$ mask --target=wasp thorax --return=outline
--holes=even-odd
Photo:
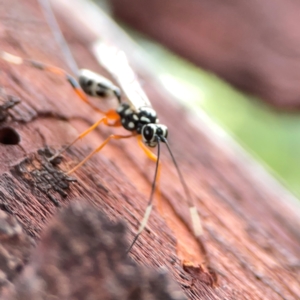
[[[158,139],[160,139],[163,141],[167,138],[168,134],[168,130],[167,126],[160,124],[147,124],[149,125],[144,125],[141,132],[143,140],[144,143],[150,147],[154,147],[157,145],[158,141]],[[163,139],[161,139],[161,137],[165,138]]]
[[[116,96],[119,101],[120,95],[120,89],[114,85],[111,81],[104,77],[89,70],[83,69],[79,71],[78,80],[81,87],[84,91],[87,94],[94,97],[105,97],[103,98]]]
[[[118,108],[117,112],[120,116],[121,122],[123,127],[128,130],[132,131],[136,131],[139,134],[141,134],[142,129],[145,125],[150,124],[156,124],[158,120],[157,115],[154,109],[150,107],[142,107],[138,110],[137,111],[132,108],[128,103],[121,103]]]

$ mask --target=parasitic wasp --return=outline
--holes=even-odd
[[[141,87],[137,78],[134,72],[130,66],[127,57],[123,51],[102,41],[96,45],[96,56],[99,62],[112,76],[118,84],[118,87],[108,79],[87,69],[83,69],[79,70],[75,61],[61,32],[51,8],[50,3],[46,0],[39,0],[48,22],[55,36],[63,51],[69,65],[77,79],[63,69],[31,59],[27,59],[16,56],[4,51],[0,51],[0,58],[12,64],[20,65],[23,64],[45,71],[64,76],[80,99],[85,102],[102,115],[100,119],[70,143],[55,154],[50,160],[53,160],[69,148],[76,142],[81,139],[101,124],[113,127],[117,127],[121,126],[130,133],[126,135],[122,135],[112,134],[107,138],[103,142],[78,164],[67,173],[72,174],[96,153],[100,151],[112,140],[125,139],[133,137],[137,138],[139,145],[148,157],[156,163],[154,177],[148,202],[137,232],[128,249],[130,251],[145,228],[152,210],[155,191],[158,184],[160,169],[160,160],[161,144],[165,145],[170,155],[184,190],[187,202],[189,207],[194,233],[196,237],[202,237],[202,228],[200,218],[195,205],[183,176],[175,159],[168,142],[168,127],[160,123],[156,112],[153,108],[147,96]],[[106,97],[115,97],[118,101],[118,106],[105,112],[96,107],[89,101],[88,96],[101,98]],[[157,148],[157,154],[152,153],[151,148]]]

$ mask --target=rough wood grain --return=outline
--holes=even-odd
[[[296,299],[300,297],[299,275],[300,258],[299,207],[291,196],[254,163],[229,139],[221,138],[209,123],[192,116],[177,105],[164,92],[153,77],[135,62],[132,50],[129,55],[160,118],[169,128],[171,146],[194,197],[204,225],[205,244],[209,255],[209,260],[192,234],[187,206],[173,166],[167,152],[163,151],[162,191],[161,210],[156,209],[151,217],[148,227],[132,251],[131,257],[142,265],[155,267],[165,266],[181,286],[190,299]],[[131,240],[146,206],[154,168],[138,147],[135,140],[113,142],[72,175],[78,182],[69,182],[70,186],[60,192],[51,186],[40,189],[40,183],[32,174],[33,170],[43,171],[45,167],[41,150],[48,146],[53,149],[59,149],[99,118],[98,114],[78,99],[64,79],[23,66],[13,66],[1,61],[0,83],[7,93],[18,97],[22,102],[11,109],[12,114],[1,126],[10,126],[22,137],[19,145],[0,145],[0,169],[1,173],[0,192],[0,208],[17,217],[26,235],[38,240],[47,222],[69,203],[82,198],[114,220],[120,218],[126,221],[129,228],[127,239]],[[33,58],[68,69],[36,1],[5,0],[0,2],[2,15],[0,27],[1,49],[25,57]],[[73,0],[70,8],[60,7],[61,25],[79,65],[103,73],[88,48],[97,35],[78,20],[73,9],[77,6]],[[52,167],[60,174],[60,170],[67,171],[88,153],[114,130],[106,127],[101,127],[66,152],[61,165]],[[123,43],[123,38],[117,36],[100,19],[99,28],[95,28],[99,35]],[[213,267],[218,275],[218,284],[214,287],[207,272],[201,268]],[[191,261],[195,267],[184,270],[181,263],[185,259]],[[76,12],[84,16],[83,9]],[[124,41],[124,50],[129,46]],[[56,8],[63,2],[58,0]],[[85,20],[93,21],[92,17]]]
[[[35,259],[31,261],[13,289],[6,291],[8,295],[4,299],[79,299],[100,299],[104,300],[119,299],[146,299],[183,300],[187,299],[177,284],[169,278],[167,270],[163,269],[158,272],[146,267],[137,266],[126,253],[128,246],[126,242],[124,222],[111,223],[103,214],[86,204],[84,198],[77,202],[72,202],[70,206],[61,212],[43,234],[41,241],[33,254]],[[19,231],[17,238],[21,236]],[[12,227],[7,224],[6,228]]]

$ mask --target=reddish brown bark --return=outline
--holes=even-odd
[[[249,159],[228,139],[222,139],[210,125],[186,112],[164,93],[153,77],[137,64],[135,65],[146,91],[159,115],[161,121],[169,127],[171,146],[194,197],[203,222],[206,253],[192,234],[187,206],[173,165],[165,150],[162,155],[163,169],[161,180],[161,211],[155,209],[150,219],[148,228],[133,249],[131,255],[139,264],[156,267],[165,265],[190,299],[296,299],[300,298],[299,275],[300,245],[298,204],[290,202],[292,197]],[[6,93],[19,97],[21,103],[10,109],[12,115],[1,126],[12,127],[22,139],[20,145],[1,145],[0,167],[1,175],[0,191],[1,209],[17,218],[27,236],[37,240],[48,221],[64,207],[78,199],[83,199],[114,220],[122,218],[130,229],[126,238],[129,242],[137,230],[137,225],[143,214],[149,194],[154,168],[137,145],[135,139],[113,142],[71,176],[77,179],[75,183],[62,175],[79,161],[112,132],[124,132],[101,126],[69,150],[59,166],[47,166],[44,149],[46,145],[57,150],[94,122],[100,116],[77,98],[63,78],[24,66],[13,66],[1,61],[0,81]],[[0,31],[1,49],[11,53],[68,68],[36,2],[32,0],[20,3],[16,0],[9,0],[1,2],[2,19]],[[87,47],[96,36],[75,19],[61,19],[61,25],[80,66],[103,73]],[[102,24],[99,28],[99,35],[122,39]],[[45,170],[51,174],[47,185],[41,178]],[[183,259],[194,265],[182,267]],[[216,272],[208,273],[211,268]],[[128,45],[124,42],[124,51]],[[9,280],[15,282],[15,276]]]

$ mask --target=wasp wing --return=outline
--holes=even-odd
[[[150,102],[147,96],[143,90],[139,83],[136,75],[130,66],[127,58],[124,52],[119,49],[104,42],[100,41],[95,44],[94,49],[94,53],[98,61],[113,77],[117,82],[125,95],[132,108],[138,111],[142,107],[152,107]]]

